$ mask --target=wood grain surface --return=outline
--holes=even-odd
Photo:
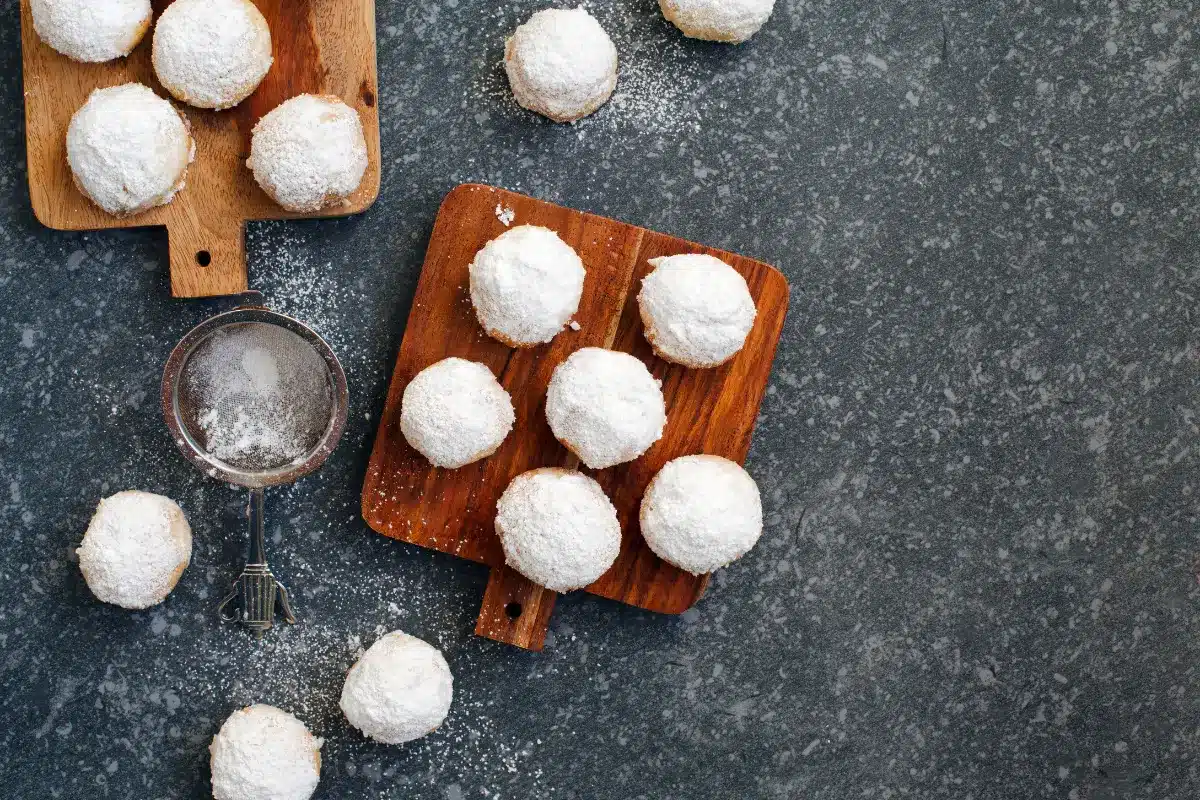
[[[137,80],[169,99],[154,75],[150,57],[153,28],[129,57],[102,64],[81,64],[64,57],[40,41],[33,29],[28,0],[21,0],[22,39],[27,153],[30,194],[35,215],[46,226],[64,231],[164,225],[168,230],[172,293],[179,297],[226,295],[247,289],[244,229],[247,220],[340,216],[365,210],[379,194],[380,148],[377,101],[374,0],[254,0],[271,27],[275,61],[262,84],[245,102],[225,112],[206,111],[175,103],[188,119],[196,145],[196,159],[188,171],[186,186],[170,204],[125,219],[111,216],[88,201],[73,184],[65,153],[65,133],[71,117],[93,90]],[[359,188],[345,205],[312,214],[297,215],[279,208],[258,186],[244,163],[248,155],[250,132],[257,120],[284,100],[304,92],[337,95],[361,114],[368,147],[369,167]],[[155,19],[170,0],[154,0]]]
[[[638,526],[638,508],[647,484],[664,463],[683,454],[709,453],[744,462],[786,313],[789,289],[782,274],[765,263],[496,188],[471,184],[457,187],[446,197],[437,216],[365,480],[362,499],[364,519],[378,533],[492,566],[476,633],[530,649],[541,649],[556,595],[507,568],[494,526],[495,503],[511,479],[526,470],[547,466],[579,467],[578,461],[554,439],[544,415],[545,392],[553,369],[574,350],[588,346],[608,347],[635,354],[662,383],[669,419],[662,439],[636,461],[589,473],[599,481],[617,508],[623,532],[622,552],[613,567],[586,591],[657,612],[682,613],[704,593],[708,576],[693,576],[662,561],[646,547]],[[546,346],[516,350],[488,337],[477,323],[468,295],[468,264],[485,243],[505,230],[496,209],[513,209],[516,224],[537,224],[552,229],[578,252],[587,270],[575,331],[567,328]],[[695,252],[709,253],[733,265],[746,279],[759,312],[744,349],[731,362],[712,370],[691,370],[656,358],[644,338],[635,296],[652,257]],[[517,415],[514,429],[493,456],[457,470],[436,469],[407,444],[399,428],[402,390],[418,371],[450,355],[485,363],[511,394]]]

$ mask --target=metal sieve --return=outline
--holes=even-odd
[[[348,411],[348,390],[344,372],[334,352],[320,336],[298,320],[263,308],[261,294],[252,291],[246,298],[251,304],[214,316],[189,331],[171,352],[164,370],[161,399],[166,421],[176,445],[192,463],[211,477],[250,489],[247,513],[250,537],[248,562],[217,610],[222,620],[230,622],[241,620],[259,637],[272,626],[277,600],[288,623],[295,623],[285,587],[271,573],[264,553],[264,488],[291,483],[317,469],[331,453],[343,433]],[[216,408],[206,408],[198,394],[196,376],[202,358],[206,370],[212,370],[214,342],[221,341],[226,348],[246,331],[260,332],[251,326],[274,326],[260,331],[272,334],[265,340],[282,342],[288,348],[300,347],[306,358],[319,357],[324,373],[318,385],[308,381],[303,395],[287,399],[317,423],[295,425],[297,453],[272,457],[259,451],[235,458],[224,452],[221,458],[212,451],[213,420],[219,418]],[[224,408],[226,420],[232,411]]]

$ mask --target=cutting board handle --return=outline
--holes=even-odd
[[[477,635],[533,651],[542,650],[557,594],[528,580],[505,564],[491,569],[475,631]]]
[[[244,222],[230,220],[217,213],[200,216],[195,209],[188,206],[188,212],[171,219],[168,224],[168,237],[172,295],[176,297],[202,297],[232,295],[246,291],[248,287],[244,227]]]

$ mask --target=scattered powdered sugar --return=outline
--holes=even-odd
[[[104,210],[116,215],[126,215],[169,202],[183,186],[187,168],[194,154],[194,144],[185,121],[171,104],[140,83],[128,83],[123,85],[94,90],[71,118],[66,135],[67,160],[77,183],[83,192]]]
[[[509,227],[515,219],[515,211],[511,208],[502,206],[501,204],[497,204],[495,210],[495,214],[500,222],[506,227]]]
[[[710,255],[691,253],[651,259],[652,272],[644,278],[637,299],[647,339],[660,357],[694,368],[713,367],[725,362],[741,350],[756,318],[756,307],[745,280],[732,266]]]
[[[390,744],[402,744],[425,736],[440,726],[448,714],[453,699],[453,676],[441,651],[422,640],[399,631],[393,631],[378,639],[362,656],[348,674],[341,695],[340,706],[350,723],[371,738]]]
[[[508,564],[527,578],[554,591],[565,592],[584,587],[598,579],[614,562],[620,551],[621,531],[615,508],[596,481],[581,473],[565,469],[545,468],[528,471],[514,478],[498,501],[495,523]]]
[[[268,307],[296,318],[315,330],[332,348],[348,374],[357,379],[349,381],[351,393],[368,374],[377,375],[390,374],[394,353],[388,352],[385,359],[377,362],[372,359],[378,346],[379,329],[363,324],[347,324],[346,320],[370,306],[378,287],[364,279],[347,280],[337,264],[314,258],[314,236],[321,235],[318,229],[299,226],[291,220],[254,223],[248,227],[247,245],[251,252],[252,283],[263,290]],[[346,261],[358,257],[352,251],[342,255]]]
[[[150,25],[152,12],[150,0],[31,0],[30,9],[35,30],[40,38],[55,50],[77,61],[88,63],[104,62],[127,55],[139,42]]]
[[[273,61],[270,29],[261,13],[249,0],[174,0],[159,17],[154,30],[152,60],[156,75],[165,88],[178,99],[197,107],[221,109],[235,105],[251,93],[266,75]]]
[[[324,248],[314,245],[315,238],[323,235],[323,227],[334,223],[326,222],[318,226],[298,224],[293,221],[272,221],[248,225],[247,244],[250,253],[251,283],[263,291],[268,307],[302,321],[322,337],[335,353],[346,373],[352,415],[372,414],[377,401],[369,393],[372,386],[386,386],[394,364],[395,352],[381,344],[380,332],[398,323],[389,314],[383,318],[363,319],[365,310],[385,311],[378,306],[379,286],[365,279],[347,280],[340,263],[318,258],[316,254]],[[356,253],[349,251],[338,257],[344,261],[359,257]]]
[[[581,326],[578,321],[572,320],[567,326],[573,331],[581,331]]]
[[[546,400],[546,416],[555,437],[592,469],[601,469],[636,459],[661,437],[666,423],[665,403],[660,386],[642,361],[627,353],[587,346],[576,351],[554,369],[549,385]]]
[[[353,286],[338,280],[333,263],[318,263],[312,256],[311,242],[296,230],[296,223],[286,220],[253,224],[247,230],[247,245],[254,255],[250,260],[257,279],[255,283],[262,286],[269,306],[275,310],[293,316],[314,329],[331,345],[354,327],[345,325],[345,306],[354,304]],[[346,357],[336,345],[335,351],[345,367]]]
[[[233,635],[241,631],[219,631],[219,649],[201,648],[188,657],[184,675],[188,692],[220,697],[229,710],[255,703],[270,703],[293,714],[324,741],[321,759],[339,773],[391,784],[411,774],[412,764],[421,764],[422,781],[442,786],[452,783],[495,787],[500,779],[521,774],[523,785],[545,790],[548,796],[559,796],[547,785],[534,748],[537,742],[508,733],[496,715],[507,715],[484,678],[454,687],[448,716],[432,734],[406,744],[402,749],[382,749],[350,726],[339,704],[347,672],[368,646],[398,624],[423,626],[431,645],[443,650],[453,670],[485,675],[492,658],[487,655],[488,645],[462,631],[462,620],[455,616],[460,597],[452,603],[419,579],[397,583],[395,573],[368,579],[360,568],[335,588],[326,586],[321,595],[339,594],[339,617],[352,608],[359,622],[322,621],[302,596],[294,599],[301,618],[297,625],[276,627],[262,640]],[[554,654],[554,662],[537,666],[534,677],[557,673],[571,654],[565,647]],[[318,574],[297,575],[295,558],[289,560],[292,585],[314,587]],[[205,743],[212,733],[201,724]],[[208,628],[208,613],[197,627]],[[152,680],[134,675],[129,680]]]
[[[132,609],[143,609],[160,603],[174,587],[180,574],[190,561],[192,546],[191,530],[179,506],[167,497],[140,491],[123,491],[101,501],[90,523],[77,553],[81,570],[90,589],[99,600]]]
[[[451,356],[423,369],[408,384],[403,392],[400,428],[407,442],[437,467],[456,469],[494,453],[513,427],[515,416],[511,398],[486,365]]]
[[[653,551],[663,559],[693,574],[705,574],[728,564],[748,552],[761,536],[763,522],[761,500],[756,483],[739,464],[710,454],[679,457],[667,463],[653,479],[643,499],[640,516],[642,534]]]
[[[249,798],[271,798],[275,800],[307,800],[315,790],[319,781],[320,748],[323,742],[311,734],[302,722],[291,714],[269,705],[257,704],[236,711],[227,718],[210,745],[213,800],[245,800]]]
[[[267,533],[278,541],[269,547],[273,565],[291,591],[298,624],[279,624],[260,640],[218,622],[212,609],[241,565],[215,536],[198,537],[197,561],[208,566],[187,578],[188,601],[169,603],[141,616],[156,635],[138,636],[126,658],[101,667],[96,695],[99,712],[145,734],[137,748],[149,760],[154,747],[175,748],[152,761],[156,775],[181,758],[207,772],[206,748],[225,718],[237,708],[266,702],[296,716],[314,735],[323,737],[321,797],[395,796],[396,791],[453,797],[457,783],[464,798],[561,797],[564,790],[543,768],[550,740],[568,744],[587,727],[577,719],[558,716],[536,730],[512,723],[518,699],[584,671],[571,629],[560,619],[542,655],[514,674],[512,653],[471,633],[479,600],[479,586],[462,578],[463,567],[450,557],[386,541],[364,527],[356,493],[335,491],[314,502],[314,484],[329,480],[329,470],[271,493]],[[338,704],[348,670],[372,642],[397,627],[418,635],[443,652],[456,677],[449,715],[434,733],[400,747],[386,747],[368,739],[348,723]],[[365,537],[376,555],[363,562],[348,542]],[[228,502],[242,507],[242,492],[228,492]],[[164,673],[161,659],[169,651],[172,667]]]
[[[196,347],[184,368],[185,389],[208,454],[240,469],[256,470],[271,469],[302,461],[318,444],[329,423],[332,401],[328,370],[322,357],[297,334],[275,325],[248,323],[220,328]]]
[[[696,68],[688,64],[680,66],[679,61],[687,55],[678,41],[666,45],[630,41],[621,50],[622,58],[616,91],[610,101],[608,114],[595,116],[585,123],[584,132],[593,126],[614,130],[632,128],[643,133],[674,134],[695,133],[700,130],[698,103],[701,93]]]

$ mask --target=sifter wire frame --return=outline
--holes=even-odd
[[[167,425],[176,444],[187,459],[209,476],[250,490],[247,512],[250,537],[248,561],[229,592],[218,607],[218,614],[224,622],[242,621],[259,638],[273,625],[277,598],[287,623],[295,623],[286,588],[274,577],[267,563],[264,544],[264,491],[266,487],[291,483],[317,469],[330,455],[340,439],[347,421],[349,398],[345,373],[332,349],[315,331],[297,320],[259,305],[250,305],[216,315],[191,329],[171,352],[164,369],[161,391],[161,402]],[[189,359],[203,343],[220,330],[247,324],[260,324],[280,327],[296,335],[320,356],[326,367],[330,392],[330,418],[324,432],[302,461],[262,470],[241,469],[214,458],[189,430],[181,401],[181,389]],[[241,610],[233,611],[236,600]],[[254,292],[255,300],[262,296]]]
[[[161,393],[161,402],[165,418],[175,444],[192,463],[211,477],[247,488],[263,488],[291,483],[315,470],[326,460],[336,446],[344,430],[348,412],[348,388],[344,371],[329,345],[312,329],[295,319],[260,306],[246,306],[213,316],[188,332],[172,351],[164,369]],[[332,403],[329,423],[318,442],[300,463],[262,470],[241,469],[213,457],[189,430],[185,421],[180,399],[183,376],[190,358],[200,345],[219,330],[231,326],[254,323],[265,324],[284,328],[300,337],[322,358],[328,371]]]

